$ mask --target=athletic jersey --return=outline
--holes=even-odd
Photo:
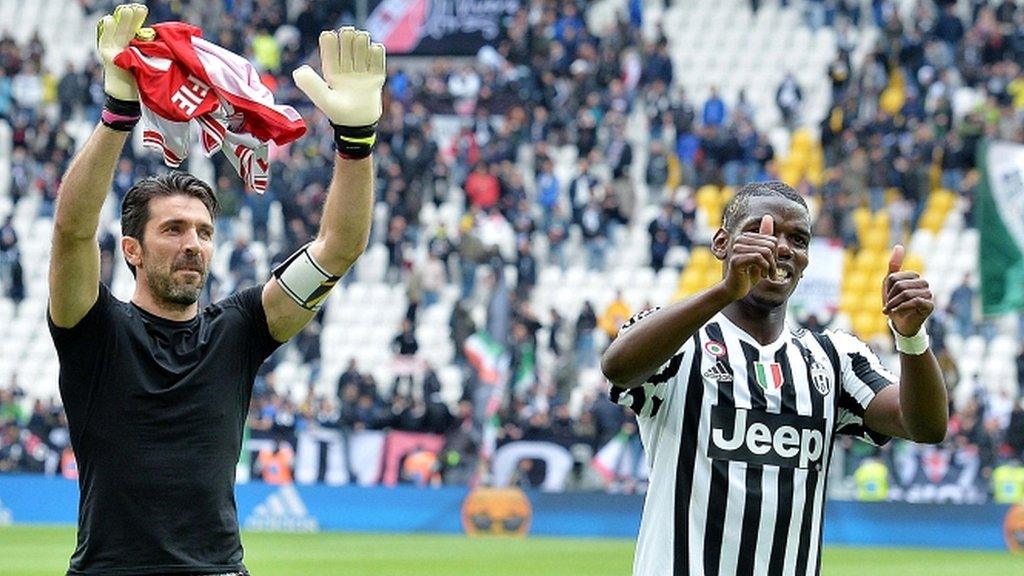
[[[166,165],[177,168],[189,153],[190,122],[195,121],[200,129],[200,142],[207,157],[220,149],[244,181],[254,190],[262,193],[268,185],[268,140],[282,145],[301,137],[307,130],[301,116],[290,106],[277,104],[271,91],[262,81],[256,69],[244,58],[201,38],[202,31],[197,27],[179,22],[155,23],[156,38],[152,40],[133,39],[128,47],[115,57],[114,63],[130,72],[138,85],[144,130],[143,144],[162,151]]]
[[[201,310],[195,319],[180,322],[162,318],[114,298],[106,286],[100,285],[98,301],[74,327],[65,330],[48,321],[60,362],[59,384],[78,467],[80,492],[77,543],[67,575],[217,574],[244,570],[234,494],[234,480],[253,383],[258,367],[279,345],[270,334],[261,300],[262,286],[239,292]]]
[[[612,387],[611,399],[635,411],[651,471],[634,563],[634,576],[813,576],[819,573],[822,518],[828,467],[836,434],[855,435],[879,446],[889,439],[863,426],[864,411],[876,394],[895,380],[866,345],[847,333],[829,331],[823,334],[785,330],[776,341],[763,346],[719,312],[643,385],[629,390]],[[625,332],[654,310],[635,315],[622,327]]]

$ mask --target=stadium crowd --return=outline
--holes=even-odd
[[[473,61],[438,59],[425,66],[391,65],[376,154],[378,199],[387,213],[370,240],[387,248],[387,282],[405,285],[410,304],[392,344],[396,359],[417,357],[415,329],[420,312],[435,305],[444,286],[456,285],[461,296],[449,320],[456,361],[465,374],[462,398],[453,406],[441,400],[436,368],[428,365],[420,378],[380,382],[354,360],[340,376],[333,396],[310,393],[301,403],[280,391],[274,368],[285,354],[298,354],[316,375],[322,352],[317,320],[267,362],[257,382],[249,422],[252,436],[295,443],[296,433],[315,427],[348,431],[391,429],[440,434],[463,463],[475,463],[488,441],[480,380],[463,350],[471,335],[485,330],[511,352],[510,374],[535,369],[532,359],[542,345],[556,360],[553,369],[508,386],[498,411],[497,443],[528,438],[587,448],[591,456],[621,431],[635,436],[633,417],[593,390],[577,410],[570,410],[569,396],[582,370],[596,368],[601,349],[633,311],[621,296],[601,310],[586,302],[577,318],[535,309],[530,298],[541,268],[583,254],[590,269],[603,270],[611,247],[627,228],[643,227],[649,235],[649,265],[655,270],[678,265],[665,258],[674,247],[689,249],[699,241],[695,190],[706,184],[735,186],[747,181],[779,177],[777,152],[755,122],[758,112],[742,95],[725,99],[713,89],[705,101],[696,103],[674,77],[668,40],[644,38],[636,12],[611,33],[596,38],[584,23],[586,3],[533,0],[505,24],[500,41]],[[979,180],[974,149],[983,136],[1024,143],[1024,8],[1014,1],[973,1],[966,15],[953,2],[921,0],[905,19],[890,1],[873,2],[870,17],[846,2],[807,2],[809,24],[836,27],[839,51],[830,69],[831,111],[818,127],[825,160],[824,177],[792,183],[819,204],[815,233],[854,247],[858,241],[852,213],[860,205],[889,210],[893,241],[907,237],[921,214],[936,164],[943,185],[969,205]],[[217,235],[231,244],[228,277],[211,278],[206,298],[213,299],[261,281],[260,273],[292,253],[314,232],[331,170],[332,142],[325,118],[315,119],[306,138],[274,152],[271,187],[263,196],[246,191],[228,163],[214,156],[216,186],[223,210]],[[97,121],[103,96],[99,64],[56,71],[43,67],[45,47],[38,37],[23,46],[0,37],[0,117],[12,127],[11,198],[40,197],[39,218],[51,217],[60,179],[77,145],[68,123]],[[254,61],[278,99],[314,119],[313,109],[291,82],[290,72],[312,53],[321,24],[341,19],[343,2],[308,2],[290,19],[282,1],[252,2],[148,2],[151,22],[182,19],[201,23],[206,37]],[[0,383],[0,472],[71,473],[66,421],[56,398],[28,398],[14,379]],[[1018,398],[992,397],[982,385],[968,403],[954,407],[947,444],[977,450],[987,470],[1007,459],[1024,459],[1024,404]],[[944,332],[968,336],[986,328],[975,312],[977,292],[966,282],[930,323],[933,344],[956,387],[955,361],[943,347]],[[4,297],[18,304],[26,297],[17,235],[8,215],[0,228],[0,267]],[[134,180],[163,169],[156,154],[137,154],[128,146],[114,179],[113,194],[119,201]],[[786,127],[802,125],[802,89],[791,75],[778,88],[775,99]],[[465,200],[457,230],[421,224],[423,206]],[[845,32],[869,19],[881,30],[879,43],[862,62],[853,61],[853,47]],[[953,93],[963,85],[983,93],[981,104],[961,118],[953,114]],[[110,284],[118,256],[116,232],[102,235],[103,281]],[[434,133],[432,115],[459,116],[461,126],[446,147]],[[284,219],[283,238],[271,238],[268,229],[272,204],[279,203]],[[627,118],[645,114],[650,131],[639,140],[627,130]],[[570,180],[559,176],[555,164],[566,148],[576,160]],[[656,218],[644,222],[640,202],[662,206]],[[1024,347],[1016,359],[1019,388],[1024,390]],[[474,324],[472,307],[486,308],[485,325]],[[250,212],[251,232],[236,218],[244,206]],[[445,481],[465,482],[470,475],[453,472]],[[104,2],[82,2],[89,10],[106,10]],[[536,482],[525,472],[521,484]],[[875,449],[850,448],[866,455]]]

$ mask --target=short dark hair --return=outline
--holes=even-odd
[[[122,236],[133,237],[141,243],[143,240],[145,227],[150,217],[149,203],[152,198],[182,195],[196,198],[203,202],[210,214],[212,220],[219,214],[219,203],[211,187],[203,181],[185,172],[172,171],[164,174],[145,178],[135,183],[127,192],[122,200],[121,215],[121,226]],[[130,270],[135,276],[135,267],[129,263]]]
[[[803,197],[793,188],[781,181],[766,181],[749,183],[741,187],[727,203],[723,212],[723,228],[732,233],[734,227],[741,221],[749,203],[750,198],[774,196],[786,198],[798,204],[807,209],[807,204]]]

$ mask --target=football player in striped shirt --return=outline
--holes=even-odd
[[[927,282],[916,273],[902,270],[903,246],[895,246],[880,293],[900,354],[900,377],[888,372],[864,343],[845,332],[813,333],[787,325],[787,302],[807,266],[812,223],[805,201],[790,187],[778,181],[744,185],[726,207],[723,225],[714,235],[711,250],[724,266],[721,282],[683,301],[640,313],[628,321],[604,355],[601,366],[612,386],[611,399],[636,411],[651,473],[634,563],[634,576],[814,576],[820,572],[822,517],[829,464],[836,434],[850,434],[880,446],[892,436],[938,444],[946,434],[947,400],[943,380],[923,327],[934,306]]]

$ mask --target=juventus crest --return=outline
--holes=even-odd
[[[810,370],[812,384],[818,392],[824,396],[829,394],[831,387],[831,378],[830,371],[824,366],[816,361],[814,361]]]

